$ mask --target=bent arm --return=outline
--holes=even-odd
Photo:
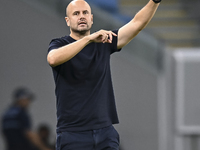
[[[142,8],[135,16],[131,21],[119,29],[118,38],[118,48],[121,48],[128,44],[140,31],[146,27],[146,26],[150,21],[154,15],[159,5],[159,3],[156,3],[152,1],[154,0],[150,0],[147,5]]]
[[[48,53],[47,58],[48,63],[53,67],[57,66],[65,62],[66,62],[72,58],[82,50],[86,45],[90,43],[90,41],[88,37],[85,37],[77,41],[67,45],[59,48],[57,49],[52,50]]]
[[[87,45],[92,42],[100,43],[112,43],[112,36],[117,36],[116,34],[110,31],[102,30],[99,31],[94,33],[90,35],[86,36],[81,39],[77,41],[67,45],[59,48],[57,49],[51,50],[47,56],[47,60],[49,64],[53,67],[57,66],[66,62],[72,58],[77,54]]]

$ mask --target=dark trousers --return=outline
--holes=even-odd
[[[119,150],[119,135],[118,133],[113,126],[111,126],[104,128],[95,130],[79,132],[65,132],[57,133],[57,137],[56,150]]]

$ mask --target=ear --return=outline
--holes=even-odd
[[[93,14],[91,14],[91,19],[93,25]]]
[[[69,17],[65,17],[66,22],[68,26],[70,26],[70,22]]]

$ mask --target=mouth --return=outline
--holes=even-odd
[[[79,25],[86,25],[87,23],[83,21],[82,21],[77,24]]]

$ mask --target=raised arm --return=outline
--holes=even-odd
[[[128,44],[140,31],[146,27],[146,26],[150,21],[154,15],[159,5],[159,2],[162,0],[150,0],[147,5],[142,8],[135,16],[131,21],[119,29],[118,38],[118,48],[121,48]]]

